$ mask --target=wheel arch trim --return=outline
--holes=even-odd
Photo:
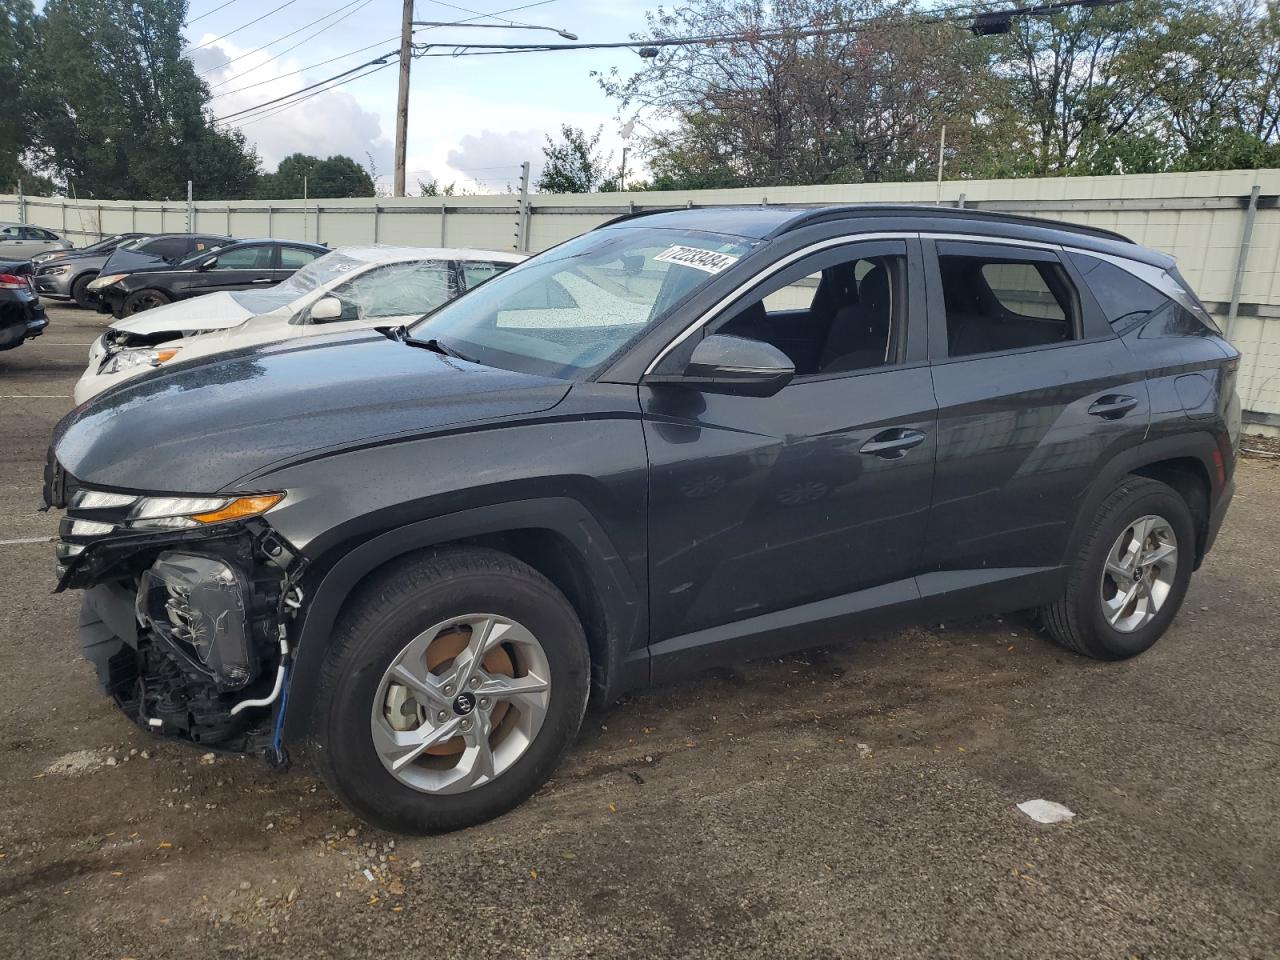
[[[519,531],[546,530],[564,539],[582,560],[605,617],[605,640],[592,654],[603,653],[605,662],[600,665],[605,696],[614,696],[626,688],[647,682],[649,669],[647,648],[639,641],[647,634],[647,606],[616,549],[590,511],[580,502],[571,498],[549,497],[484,506],[409,523],[380,533],[346,548],[334,548],[341,553],[331,561],[322,557],[305,588],[306,598],[292,633],[295,656],[289,687],[289,706],[283,727],[285,742],[298,742],[306,737],[311,725],[311,708],[334,622],[357,586],[381,567],[409,553],[466,539]]]

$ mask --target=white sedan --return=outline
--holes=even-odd
[[[155,308],[113,323],[91,347],[88,367],[74,389],[75,402],[81,403],[116,384],[165,364],[184,362],[247,346],[360,327],[391,326],[407,323],[526,258],[522,253],[472,249],[369,246],[340,248],[309,263],[279,285],[265,290],[213,293]]]

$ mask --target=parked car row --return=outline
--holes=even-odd
[[[972,210],[873,206],[692,209],[623,218],[524,261],[471,251],[336,251],[316,259],[274,290],[217,293],[116,322],[95,348],[79,405],[55,428],[44,499],[64,513],[55,550],[59,589],[82,589],[81,642],[105,689],[144,730],[192,743],[309,762],[357,814],[388,829],[427,833],[475,824],[513,808],[549,778],[576,735],[588,703],[707,667],[837,641],[899,623],[1035,608],[1052,639],[1081,655],[1116,661],[1148,650],[1167,630],[1230,505],[1239,439],[1238,352],[1222,337],[1170,258],[1107,231]],[[444,305],[405,323],[428,299]]]

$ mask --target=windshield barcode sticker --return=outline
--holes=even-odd
[[[681,245],[674,245],[654,257],[655,262],[668,262],[690,267],[713,274],[720,272],[737,262],[738,257],[727,254]]]

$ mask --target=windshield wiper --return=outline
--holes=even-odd
[[[408,345],[433,351],[441,355],[472,362],[469,358],[445,344],[437,338],[432,338],[424,340],[415,338],[407,335],[403,328],[399,328],[399,341]]]

